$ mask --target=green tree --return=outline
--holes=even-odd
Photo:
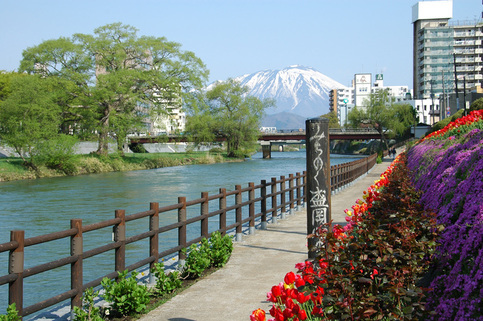
[[[35,161],[35,153],[34,149],[42,142],[57,136],[58,132],[60,116],[60,107],[54,102],[54,98],[50,90],[51,86],[50,81],[37,76],[18,76],[11,79],[10,86],[11,92],[5,100],[0,102],[0,138],[2,143],[12,147],[24,161],[29,166],[36,168]]]
[[[109,135],[115,136],[118,142],[123,142],[128,133],[138,128],[150,113],[163,113],[167,106],[180,99],[188,102],[192,93],[202,88],[208,76],[208,72],[203,62],[191,52],[181,50],[180,44],[168,41],[163,37],[138,36],[135,27],[114,23],[94,29],[94,35],[76,34],[69,38],[46,41],[37,46],[24,51],[20,70],[60,79],[68,94],[57,99],[65,104],[67,110],[66,115],[79,122],[78,116],[82,119],[81,129],[96,130],[99,134],[98,154],[107,154]],[[122,143],[117,147],[122,151]],[[147,112],[145,106],[150,106]]]
[[[349,124],[353,127],[362,127],[375,129],[381,135],[381,141],[384,145],[386,149],[389,149],[386,135],[393,136],[401,134],[416,122],[416,115],[411,105],[394,104],[394,98],[390,96],[388,90],[380,90],[371,94],[365,102],[365,107],[359,107],[357,106],[350,111],[348,115]]]
[[[323,118],[327,118],[329,121],[329,128],[341,128],[337,114],[334,112],[330,112],[328,113],[320,116]]]
[[[480,99],[475,100],[471,105],[468,112],[474,111],[475,110],[479,110],[483,109],[483,98],[478,98]]]
[[[265,108],[272,106],[274,103],[272,99],[261,100],[253,96],[247,95],[249,88],[232,79],[218,83],[204,95],[200,95],[197,104],[192,105],[191,113],[188,117],[187,122],[187,131],[194,137],[197,142],[214,142],[216,138],[221,137],[226,140],[226,146],[228,157],[241,157],[255,150],[255,146],[259,135],[260,122],[264,112]]]

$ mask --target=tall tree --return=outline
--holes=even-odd
[[[180,98],[188,100],[193,92],[202,88],[208,76],[208,72],[202,61],[191,52],[181,50],[180,44],[168,41],[163,37],[138,36],[135,27],[114,23],[94,29],[94,35],[76,34],[71,38],[63,38],[47,41],[37,46],[24,51],[20,70],[52,77],[57,77],[67,81],[73,100],[65,100],[68,107],[75,112],[83,110],[84,126],[89,127],[89,120],[94,118],[97,122],[95,128],[99,134],[98,154],[107,154],[109,136],[113,135],[120,141],[124,141],[128,133],[138,127],[147,116],[144,106],[150,106],[150,112],[162,113],[167,105]],[[117,147],[122,149],[122,145]]]
[[[389,149],[386,135],[394,136],[403,132],[415,122],[415,113],[410,105],[394,104],[394,98],[390,96],[388,90],[379,90],[374,93],[372,93],[366,101],[364,107],[357,106],[350,111],[348,115],[349,124],[353,127],[361,127],[372,128],[378,131],[381,137],[381,141],[387,149]]]
[[[218,137],[223,137],[226,141],[226,146],[228,157],[241,157],[254,150],[259,134],[260,122],[265,109],[273,105],[274,100],[261,100],[253,96],[247,95],[249,88],[232,79],[217,84],[204,95],[200,95],[198,104],[191,106],[193,107],[187,121],[187,130],[199,142],[213,142]]]
[[[0,102],[0,138],[3,143],[12,147],[24,161],[29,166],[35,168],[34,150],[41,142],[57,137],[60,120],[60,109],[54,100],[48,79],[43,79],[37,76],[18,76],[12,78],[10,84],[11,92],[6,99]]]

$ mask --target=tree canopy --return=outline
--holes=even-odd
[[[412,125],[417,123],[416,114],[413,107],[408,104],[396,104],[387,90],[380,90],[371,94],[365,102],[365,106],[361,107],[357,106],[350,111],[348,115],[349,124],[353,127],[361,127],[372,128],[378,131],[381,136],[381,140],[388,150],[388,145],[386,135],[393,136],[402,134]]]
[[[272,106],[275,102],[269,99],[261,100],[247,94],[249,90],[247,86],[241,86],[236,80],[230,79],[226,81],[218,83],[210,90],[205,93],[198,96],[197,103],[192,105],[187,121],[187,132],[198,142],[214,142],[218,136],[226,139],[226,146],[228,157],[241,157],[253,151],[259,135],[260,122],[264,112],[265,108]]]
[[[35,148],[43,141],[51,139],[57,136],[60,120],[60,109],[55,100],[55,96],[52,90],[52,82],[48,79],[44,79],[38,76],[33,76],[11,75],[8,87],[10,92],[0,103],[0,138],[3,144],[11,146],[19,155],[22,159],[32,167],[35,167],[34,157],[35,153]],[[30,161],[26,160],[30,157]]]
[[[107,154],[108,140],[110,135],[115,136],[120,149],[128,133],[139,128],[151,113],[163,113],[169,105],[182,99],[189,101],[192,95],[203,87],[209,75],[204,63],[190,51],[182,51],[179,43],[168,41],[163,37],[138,36],[135,27],[115,22],[95,29],[93,35],[83,34],[76,34],[71,37],[45,41],[37,46],[29,48],[24,51],[19,71],[55,79],[58,86],[64,89],[56,99],[62,111],[63,127],[78,131],[97,131],[99,135],[98,154]]]

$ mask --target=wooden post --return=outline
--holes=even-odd
[[[187,217],[186,208],[186,197],[178,197],[178,203],[183,205],[178,210],[178,223],[182,223],[180,227],[179,225],[178,232],[178,244],[182,249],[186,248],[187,236],[187,230],[186,221]],[[178,253],[179,259],[179,263],[180,267],[183,267],[186,259],[186,256],[181,249]]]
[[[11,231],[10,240],[18,243],[18,245],[15,249],[10,251],[9,256],[9,274],[16,274],[17,278],[13,281],[9,283],[9,305],[15,303],[19,316],[23,316],[23,282],[24,260],[24,246],[25,232],[22,230],[18,230],[14,231]]]
[[[255,197],[255,190],[254,186],[255,186],[253,182],[248,183],[250,189],[249,194],[249,215],[250,219],[249,224],[249,233],[254,235],[255,231],[255,205],[254,201]]]
[[[201,214],[202,216],[210,214],[209,213],[209,205],[208,192],[202,192],[200,197],[204,199],[202,203],[201,204]],[[205,217],[201,219],[201,236],[207,239],[209,238],[209,237],[208,217]]]
[[[123,272],[125,269],[125,253],[126,243],[125,245],[126,237],[125,214],[125,210],[115,210],[115,217],[121,219],[121,222],[114,227],[114,242],[121,242],[121,245],[115,249],[115,271],[119,272]]]
[[[318,229],[331,220],[330,205],[331,196],[330,185],[330,160],[329,137],[329,123],[328,119],[322,118],[314,118],[306,121],[307,184],[306,196],[307,200],[307,231],[308,235],[312,235],[316,233]],[[308,243],[309,247],[308,258],[315,258],[318,247],[323,246],[323,242],[315,237],[310,237]]]
[[[286,192],[285,188],[286,188],[285,180],[285,176],[281,176],[280,189],[281,194],[280,195],[281,214],[281,219],[285,219],[286,217]]]
[[[290,214],[294,214],[295,201],[294,198],[294,176],[293,174],[289,174],[289,198],[290,210]]]
[[[261,229],[266,231],[267,227],[267,195],[266,190],[267,184],[266,180],[262,180],[261,183],[262,187],[260,192],[261,196],[261,214],[262,212],[261,221]]]
[[[159,232],[158,234],[159,228],[159,203],[155,202],[150,202],[150,209],[155,213],[150,216],[149,227],[150,231],[155,232],[150,238],[150,248],[149,253],[150,257],[154,257],[154,261],[150,263],[149,272],[149,283],[154,285],[155,281],[154,275],[151,272],[155,266],[159,259]]]
[[[276,192],[277,194],[277,189],[276,178],[272,178],[271,181],[271,190],[272,198],[271,196],[272,214],[272,223],[275,224],[277,223],[277,197]]]
[[[71,219],[71,228],[77,229],[77,233],[71,237],[71,256],[77,256],[76,261],[71,264],[71,289],[78,290],[75,296],[71,298],[71,312],[76,307],[82,308],[83,282],[83,242],[82,223],[82,219]]]
[[[227,223],[226,214],[226,188],[220,188],[218,193],[222,194],[221,198],[219,200],[219,209],[222,210],[219,217],[219,228],[222,232],[221,231],[222,236],[226,235],[226,221]]]
[[[235,196],[235,204],[237,205],[236,212],[236,224],[237,222],[236,231],[236,240],[237,242],[241,242],[243,233],[242,232],[242,210],[241,206],[242,202],[242,198],[241,185],[236,185],[235,188],[237,192]]]
[[[296,186],[297,186],[296,190],[297,204],[297,208],[302,205],[302,201],[301,196],[302,196],[301,187],[301,183],[300,172],[297,172],[296,175],[297,176],[296,181]]]

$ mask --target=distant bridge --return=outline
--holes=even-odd
[[[304,130],[281,130],[273,133],[261,132],[258,140],[262,146],[263,156],[265,158],[271,158],[271,145],[274,144],[282,145],[284,144],[305,143],[306,138],[306,134]],[[359,140],[380,139],[380,134],[376,131],[372,129],[333,129],[329,129],[329,140]],[[129,138],[131,143],[161,143],[184,142],[189,142],[189,137],[182,135],[164,135],[155,137],[146,136]],[[227,140],[223,137],[217,137],[216,141],[221,142]]]
[[[372,129],[329,129],[329,140],[358,140],[379,139],[380,135],[378,132]],[[282,130],[272,133],[261,132],[258,141],[272,142],[277,141],[305,141],[306,137],[306,134],[304,130]],[[163,135],[154,137],[147,136],[131,137],[129,138],[131,143],[155,143],[178,142],[188,142],[189,140],[187,136],[179,135]],[[227,140],[223,137],[218,137],[215,141],[222,141]]]

